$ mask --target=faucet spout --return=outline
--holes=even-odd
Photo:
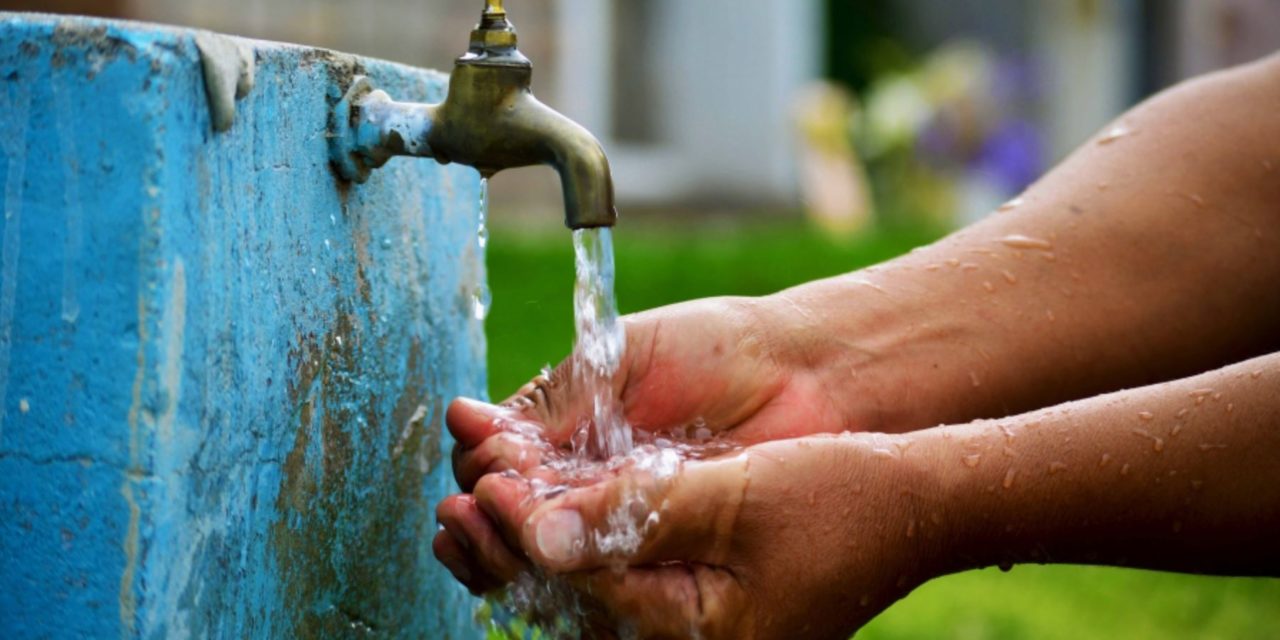
[[[362,183],[372,170],[397,155],[431,157],[442,163],[456,162],[476,168],[486,179],[506,168],[545,164],[557,169],[562,183],[566,226],[574,229],[611,226],[616,222],[611,174],[607,158],[599,142],[584,128],[537,100],[531,92],[532,65],[516,48],[515,33],[498,2],[489,1],[480,23],[472,33],[469,51],[456,60],[445,101],[434,105],[397,102],[362,76],[357,78],[333,110],[335,130],[330,142],[333,163],[344,178]]]

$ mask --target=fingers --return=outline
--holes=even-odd
[[[530,481],[506,475],[486,475],[476,485],[475,496],[480,509],[490,516],[510,545],[522,548],[533,562],[555,573],[588,570],[621,563],[634,566],[673,561],[691,561],[719,564],[727,557],[730,535],[746,489],[746,454],[720,459],[687,463],[674,477],[663,478],[637,465],[624,470],[615,477],[583,487],[568,489],[548,498],[536,498]]]
[[[459,485],[464,492],[470,492],[478,480],[485,474],[512,470],[518,472],[525,472],[547,462],[553,452],[552,447],[546,442],[511,433],[498,433],[471,449],[455,449],[454,466],[454,473]]]
[[[474,448],[491,436],[499,432],[502,419],[516,419],[513,410],[471,399],[460,397],[451,402],[446,413],[446,425],[460,446],[467,448]]]
[[[444,528],[433,542],[433,550],[440,561],[464,584],[475,593],[483,593],[508,584],[529,564],[503,540],[486,515],[479,510],[473,497],[468,495],[454,495],[443,500],[437,507],[437,519]]]

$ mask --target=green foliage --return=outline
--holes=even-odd
[[[932,581],[886,611],[857,635],[858,640],[891,640],[927,638],[965,640],[1119,638],[1132,639],[1273,639],[1280,624],[1280,581],[1267,579],[1219,578],[1097,567],[1069,566],[1018,566],[1006,575],[995,569],[968,572]]]

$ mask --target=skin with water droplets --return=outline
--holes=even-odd
[[[1122,124],[1116,124],[1105,131],[1103,135],[1098,138],[1098,145],[1108,145],[1132,133],[1129,128]]]
[[[1050,251],[1053,247],[1052,243],[1046,240],[1022,234],[1009,234],[999,239],[1000,244],[1016,249]]]

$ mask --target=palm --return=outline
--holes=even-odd
[[[627,318],[628,347],[614,384],[629,423],[638,430],[659,432],[705,424],[708,429],[730,435],[736,442],[749,443],[845,429],[848,423],[823,389],[818,373],[801,365],[772,327],[745,301],[712,299],[669,306]],[[527,398],[528,402],[516,402],[526,417],[545,426],[549,440],[563,443],[586,412],[585,400],[574,393],[567,359],[547,379],[528,384],[515,398]]]

